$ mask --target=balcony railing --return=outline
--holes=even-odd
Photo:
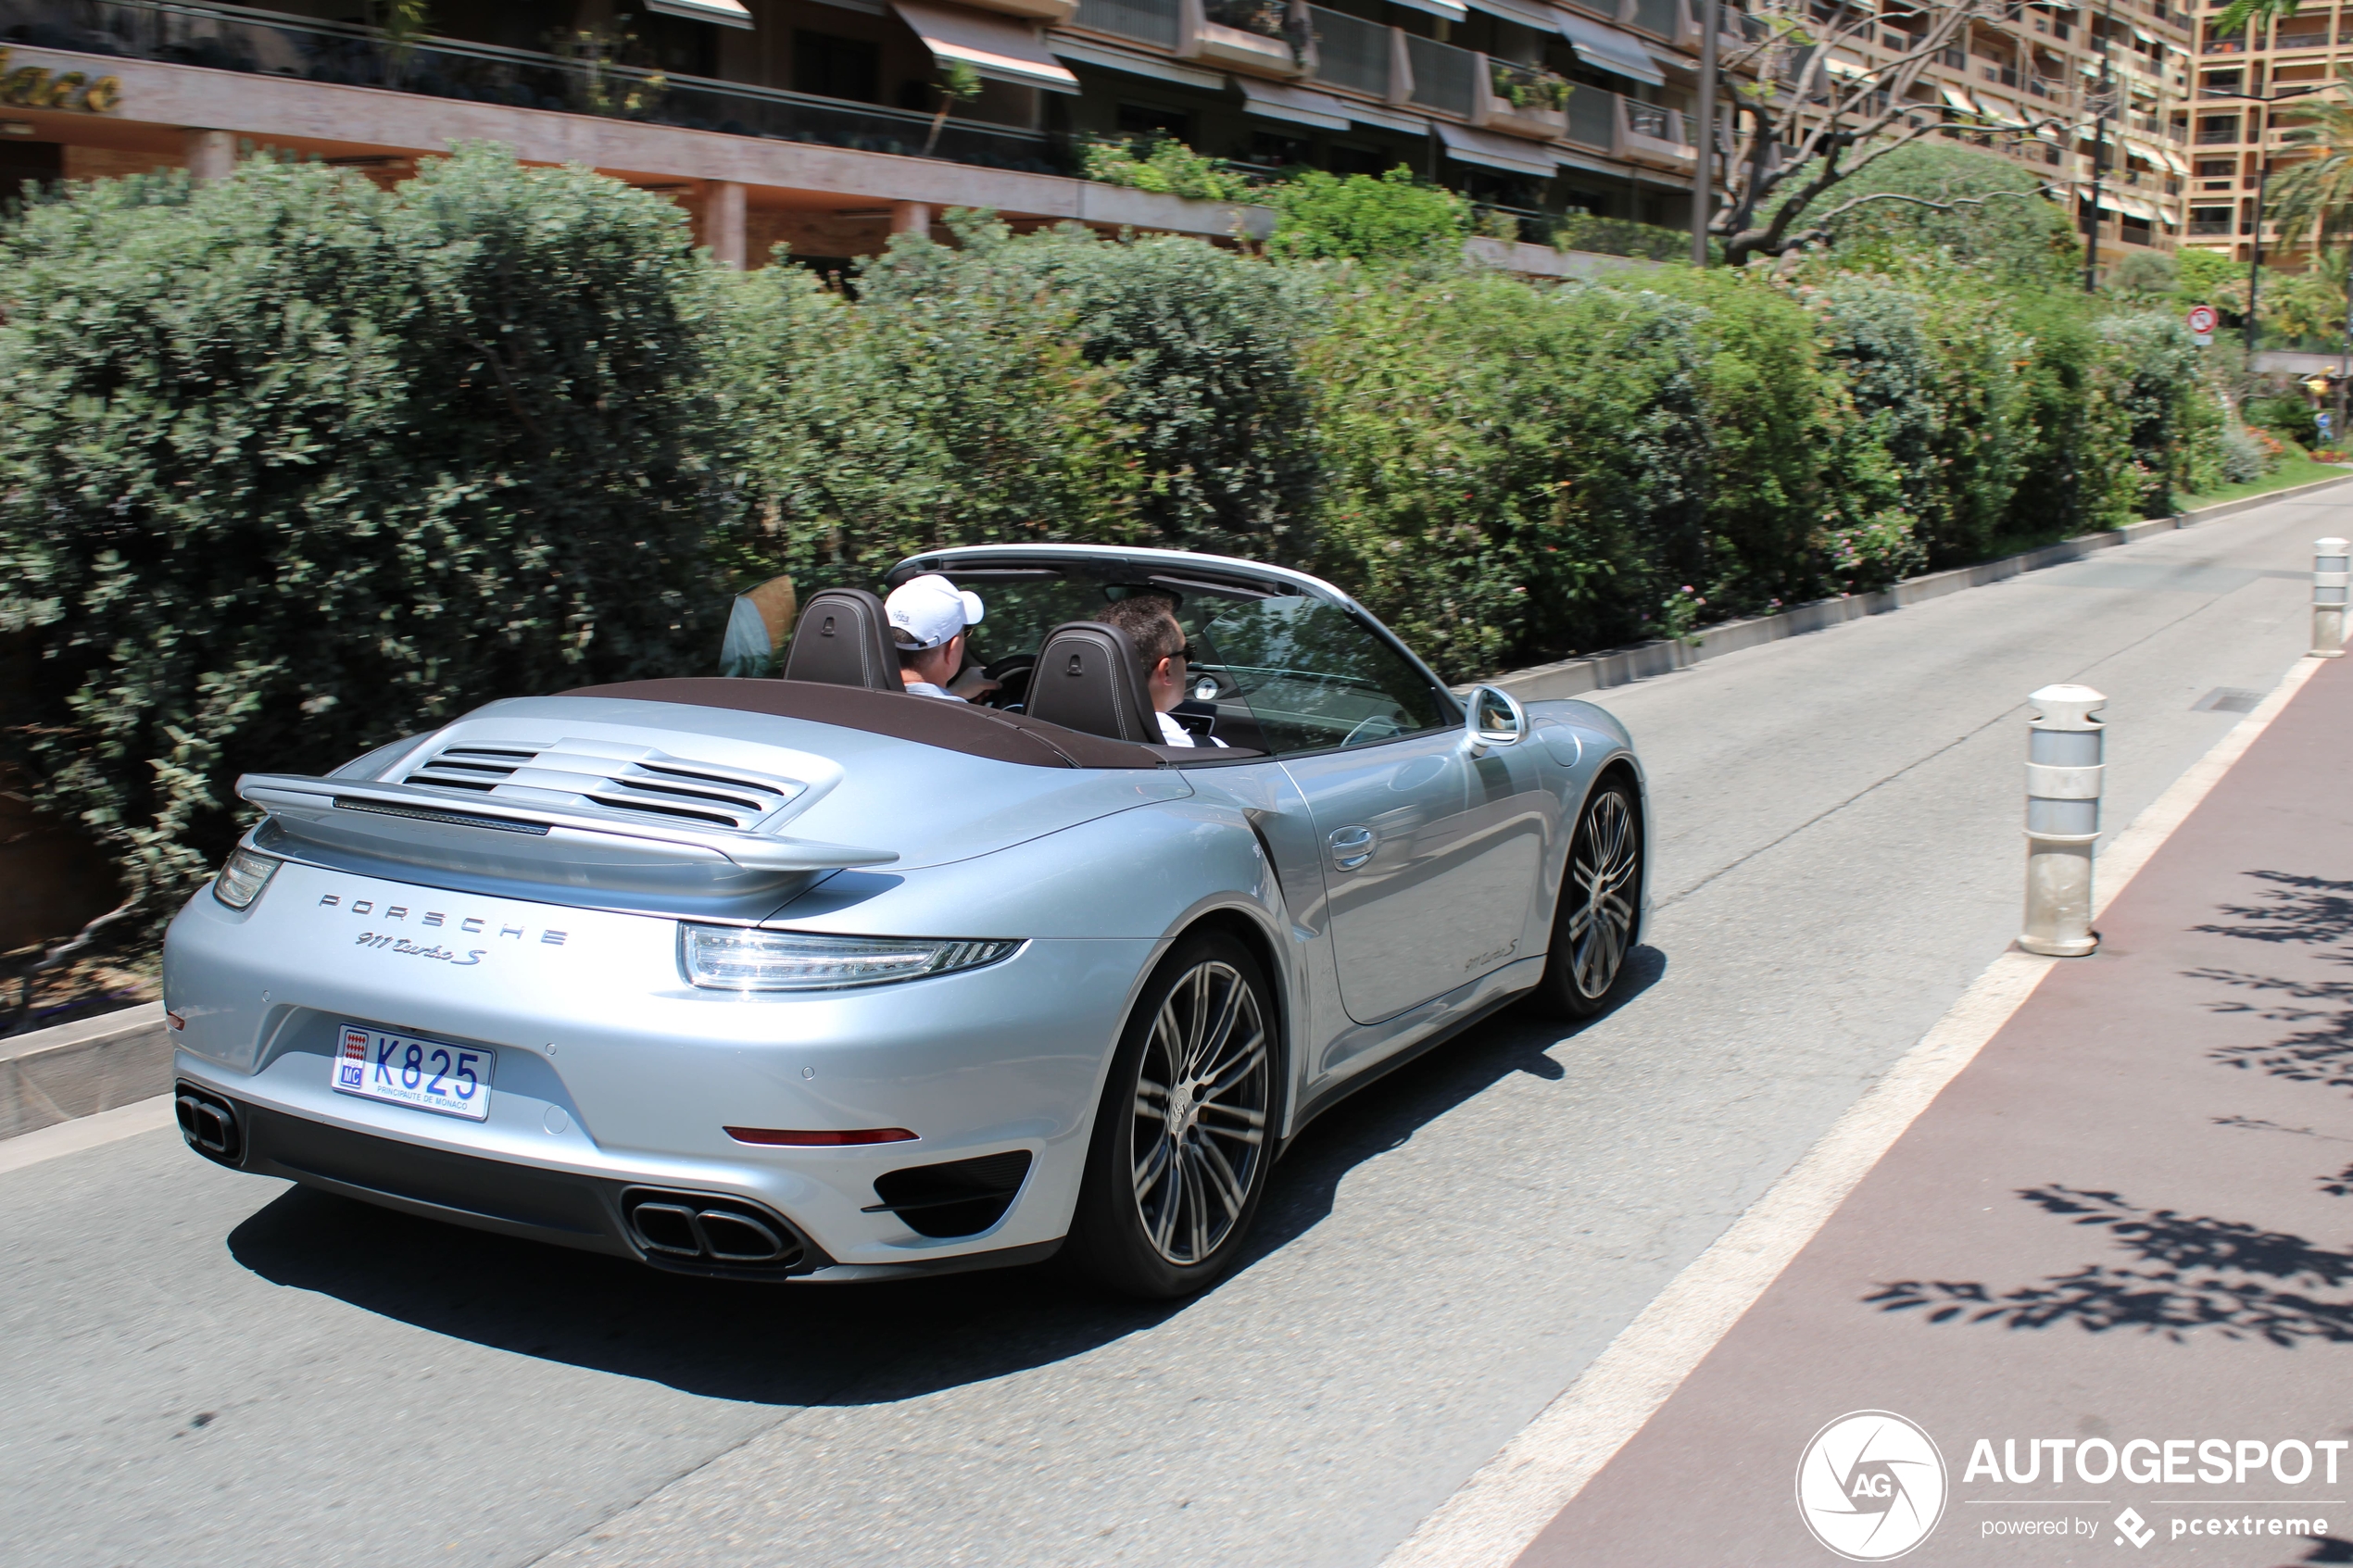
[[[1317,45],[1318,64],[1315,71],[1318,79],[1385,100],[1391,95],[1392,68],[1392,29],[1349,14],[1311,6],[1311,17]]]
[[[1405,43],[1412,81],[1411,103],[1467,119],[1472,114],[1476,58],[1472,52],[1414,35],[1406,35]]]
[[[1180,32],[1180,8],[1176,0],[1080,0],[1074,20],[1077,25],[1152,44],[1173,51],[1178,46]]]
[[[115,0],[103,6],[55,6],[62,20],[44,27],[44,41],[59,48],[330,83],[375,87],[437,98],[598,115],[747,136],[911,155],[921,152],[931,126],[928,115],[780,90],[431,36],[396,56],[372,29],[235,6],[155,0]],[[951,116],[937,140],[935,155],[950,161],[1051,173],[1069,172],[1065,159],[1041,132]]]

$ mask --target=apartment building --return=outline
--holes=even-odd
[[[2064,194],[2088,239],[2094,229],[2093,180],[2095,153],[2104,146],[2097,231],[2104,257],[2114,258],[2135,247],[2172,249],[2183,236],[2189,161],[2192,18],[2148,0],[2112,0],[2096,7],[2041,3],[2022,7],[2015,18],[1978,18],[1932,61],[1914,95],[1922,111],[1984,125],[1984,133],[1951,132],[2018,162]],[[1865,41],[1832,52],[1831,70],[1856,72],[1914,51],[1928,27],[1925,15],[1888,4]],[[2113,83],[2104,124],[2100,119],[2102,80]],[[2058,124],[2024,133],[2046,119]]]
[[[2320,91],[2334,81],[2340,65],[2353,64],[2353,8],[2341,15],[2334,4],[2304,5],[2296,16],[2224,36],[2211,25],[2224,5],[2213,5],[2200,31],[2187,244],[2250,260],[2262,187],[2299,157],[2284,140],[2295,122],[2295,99]],[[2266,256],[2293,263],[2303,247],[2302,235],[2283,235],[2268,219],[2262,226]]]
[[[699,237],[724,261],[756,266],[777,242],[820,262],[875,253],[894,231],[928,230],[949,206],[993,207],[1019,225],[1063,220],[1218,237],[1266,230],[1270,213],[1095,183],[1077,177],[1088,138],[1160,133],[1248,165],[1375,172],[1403,163],[1541,234],[1546,216],[1574,209],[1667,225],[1687,224],[1695,158],[1687,119],[1700,43],[1691,0],[435,0],[419,37],[387,38],[383,0],[276,0],[267,8],[199,0],[0,0],[0,196],[27,182],[184,166],[202,177],[225,169],[245,144],[320,157],[396,181],[454,139],[499,141],[528,161],[577,161],[674,197],[693,212]],[[938,88],[950,61],[977,72],[978,96],[952,102]]]

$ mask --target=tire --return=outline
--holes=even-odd
[[[1233,1267],[1264,1195],[1272,1160],[1280,1078],[1272,992],[1254,959],[1234,936],[1211,930],[1182,938],[1145,986],[1114,1055],[1090,1144],[1088,1167],[1064,1256],[1085,1274],[1118,1293],[1156,1300],[1183,1297],[1212,1286]]]
[[[1564,871],[1545,972],[1534,994],[1541,1006],[1555,1015],[1582,1020],[1599,1016],[1618,999],[1629,967],[1626,961],[1639,938],[1644,848],[1640,804],[1627,780],[1614,776],[1592,790],[1581,810]]]

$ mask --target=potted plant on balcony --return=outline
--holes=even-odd
[[[1473,119],[1478,125],[1539,140],[1565,138],[1567,128],[1567,106],[1574,86],[1565,77],[1546,69],[1491,58],[1487,62],[1486,91],[1480,94]]]

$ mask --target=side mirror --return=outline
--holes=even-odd
[[[1474,757],[1492,748],[1517,744],[1529,732],[1529,722],[1524,709],[1511,695],[1496,686],[1481,685],[1473,689],[1466,703],[1466,735],[1467,748]]]

